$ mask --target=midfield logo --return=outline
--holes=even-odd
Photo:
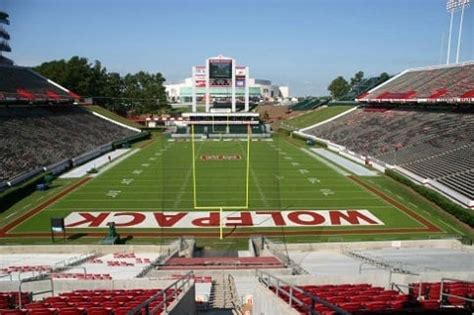
[[[236,160],[240,160],[243,158],[239,155],[201,155],[200,158],[201,160],[206,161],[217,161]]]
[[[136,228],[215,228],[220,226],[221,220],[224,227],[281,227],[285,226],[292,227],[345,226],[360,226],[383,225],[385,224],[367,209],[350,209],[348,210],[305,210],[283,211],[224,211],[222,221],[219,212],[205,211],[155,212],[115,211],[87,212],[80,211],[71,213],[65,218],[67,228],[106,228],[108,222],[115,222],[117,227]]]

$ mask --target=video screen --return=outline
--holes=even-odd
[[[209,72],[210,78],[219,79],[231,79],[232,77],[232,61],[230,60],[228,60],[223,61],[210,61],[209,68]]]

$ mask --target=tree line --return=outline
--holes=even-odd
[[[56,60],[45,62],[38,66],[33,68],[33,70],[78,94],[83,98],[92,97],[94,104],[100,105],[121,114],[163,113],[169,110],[170,106],[168,102],[164,85],[165,79],[161,73],[150,73],[142,71],[132,74],[130,73],[123,76],[116,72],[110,72],[97,60],[91,63],[87,58],[75,56],[67,60]]]
[[[364,71],[359,71],[353,75],[348,82],[343,76],[339,76],[332,81],[328,87],[328,91],[331,93],[331,97],[336,100],[341,98],[346,95],[351,91],[354,90],[367,80],[364,76]],[[380,84],[386,81],[391,77],[387,72],[383,72],[377,77],[375,77],[377,84]]]

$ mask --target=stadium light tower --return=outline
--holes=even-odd
[[[461,15],[459,28],[457,48],[456,61],[457,64],[459,62],[460,50],[462,33],[463,21],[464,14],[465,8],[469,7],[471,0],[447,0],[447,9],[451,14],[450,20],[450,24],[448,40],[447,63],[448,65],[450,61],[451,42],[453,18],[456,11],[461,10]]]

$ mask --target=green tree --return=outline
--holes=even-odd
[[[380,83],[382,83],[390,79],[390,75],[388,73],[384,72],[382,73],[381,73],[379,77]]]
[[[353,87],[357,85],[363,81],[364,79],[364,73],[363,71],[359,71],[350,79],[350,83],[351,87]]]
[[[139,114],[142,113],[162,113],[170,110],[164,85],[165,79],[161,73],[151,74],[143,71],[133,74],[127,74],[123,77],[117,73],[109,73],[106,68],[102,66],[101,62],[97,60],[93,63],[89,63],[88,59],[76,56],[67,61],[63,60],[57,60],[44,63],[34,68],[34,70],[84,97],[94,97],[94,102],[116,112],[123,113],[131,112]]]
[[[339,76],[335,79],[334,79],[328,87],[328,91],[330,91],[330,93],[333,99],[338,99],[340,98],[349,92],[351,87],[350,86],[348,82],[341,76]]]

